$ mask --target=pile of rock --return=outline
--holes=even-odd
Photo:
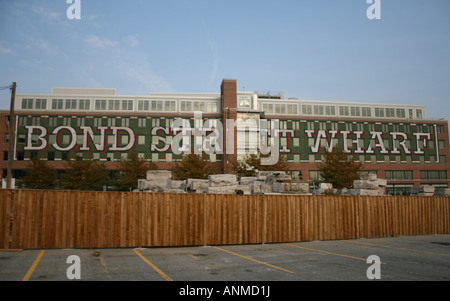
[[[450,188],[440,188],[435,190],[435,194],[433,195],[438,196],[450,196]]]
[[[375,174],[366,174],[361,176],[360,180],[354,181],[354,187],[351,191],[352,195],[375,196],[381,196],[386,194],[387,180],[383,179],[378,179]]]
[[[187,179],[186,182],[186,192],[191,193],[205,193],[206,188],[209,186],[209,180],[197,179]]]
[[[252,194],[309,194],[309,185],[306,181],[298,180],[293,180],[290,175],[288,175],[283,171],[259,171],[257,177],[253,179],[250,183]],[[244,180],[247,181],[247,178]]]
[[[434,196],[436,190],[434,186],[428,185],[423,185],[421,186],[412,188],[411,191],[411,195],[414,196]]]
[[[179,193],[185,193],[185,181],[180,181],[172,180],[172,175],[171,171],[161,170],[151,170],[147,172],[147,179],[138,179],[138,190],[148,192],[156,192]]]
[[[250,185],[246,185],[240,184],[237,180],[237,176],[232,174],[223,174],[219,175],[210,175],[208,179],[209,180],[209,184],[205,191],[206,193],[215,194],[250,194],[252,193]]]
[[[180,181],[172,180],[172,171],[158,170],[147,171],[147,179],[138,180],[138,190],[146,192],[185,193],[233,194],[249,195],[254,194],[309,194],[309,185],[306,181],[298,180],[294,180],[283,171],[263,171],[259,172],[257,177],[244,177],[237,181],[237,176],[232,174],[210,175],[207,180],[195,179],[189,179],[185,181]]]
[[[332,187],[334,186],[330,183],[320,183],[318,186],[318,188],[314,189],[313,194],[317,195],[332,194],[339,194],[339,191],[336,189]]]

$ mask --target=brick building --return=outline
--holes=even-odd
[[[15,105],[15,139],[13,159],[13,178],[21,178],[32,156],[40,156],[58,170],[63,170],[67,158],[78,155],[103,162],[112,174],[118,168],[120,161],[134,151],[142,158],[156,163],[160,169],[169,169],[173,163],[181,159],[181,151],[202,152],[209,148],[208,158],[222,173],[230,173],[230,158],[266,146],[286,155],[293,177],[299,177],[300,171],[304,179],[310,181],[319,177],[318,166],[324,153],[338,146],[364,164],[364,171],[388,180],[388,194],[409,194],[411,188],[421,185],[433,185],[439,188],[449,188],[450,156],[448,122],[444,120],[427,120],[424,106],[304,100],[294,99],[284,99],[282,93],[237,91],[237,80],[224,79],[218,93],[154,93],[139,96],[117,95],[114,89],[54,88],[51,94],[17,94]],[[0,167],[4,179],[7,175],[9,132],[9,111],[0,111],[0,150],[3,154],[0,158]]]

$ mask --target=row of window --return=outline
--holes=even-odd
[[[361,117],[395,118],[404,119],[423,119],[423,109],[390,108],[358,106],[330,105],[323,105],[301,104],[301,114],[304,115],[327,116],[338,116]],[[266,114],[298,115],[298,104],[268,103],[263,101],[262,105],[262,109]]]
[[[413,170],[403,170],[401,171],[386,171],[386,180],[394,181],[413,180]],[[445,170],[437,171],[428,170],[424,171],[420,171],[420,180],[447,180],[447,171]],[[321,176],[320,175],[320,171],[310,171],[310,180],[320,180]],[[361,173],[372,173],[376,174],[376,171],[364,171]]]
[[[181,158],[176,157],[171,153],[160,154],[158,153],[152,153],[150,157],[144,153],[138,153],[138,158],[155,162],[177,162],[181,160]],[[108,153],[104,154],[96,153],[92,153],[92,159],[95,160],[111,162],[116,161],[120,161],[129,157],[129,153],[122,153],[118,154],[114,153]],[[74,155],[67,152],[62,152],[60,157],[56,157],[56,152],[48,152],[46,157],[47,161],[65,161]],[[25,158],[25,152],[17,152],[17,160],[22,161],[29,160],[38,154],[37,152],[33,152],[29,158]],[[209,154],[209,161],[213,163],[221,162],[221,159],[215,154]],[[3,157],[3,161],[8,161],[8,152],[4,150]],[[78,156],[84,156],[81,152]]]
[[[365,124],[361,123],[353,123],[349,122],[345,123],[331,122],[321,122],[307,121],[307,129],[334,130],[339,130],[339,123],[343,125],[340,128],[349,131],[357,130],[358,131],[364,131]],[[371,131],[381,130],[386,133],[389,132],[403,132],[410,133],[412,129],[411,124],[380,124],[378,128],[377,128],[375,123],[367,123],[368,130]],[[41,117],[35,116],[31,117],[19,116],[19,126],[31,125],[36,126],[41,125]],[[278,129],[287,129],[300,130],[300,121],[292,121],[280,120],[278,123]],[[125,126],[129,126],[129,118],[125,117],[108,117],[108,126],[120,125]],[[47,118],[49,119],[49,126],[58,126],[58,119],[62,119],[63,121],[62,125],[67,126],[71,125],[72,119],[71,117],[58,117],[52,116]],[[434,125],[418,124],[414,126],[416,132],[425,133],[434,133]],[[261,127],[267,129],[274,127],[274,121],[270,122],[262,120],[261,123]],[[78,126],[84,126],[86,117],[81,116],[76,118]],[[146,118],[139,118],[139,127],[146,127]],[[100,126],[103,118],[99,117],[95,117],[94,126]],[[444,125],[437,125],[437,130],[438,134],[444,133]],[[117,123],[113,120],[122,120],[121,125],[119,121]],[[123,120],[128,120],[125,124]],[[151,119],[155,121],[160,119]]]
[[[93,101],[89,99],[51,99],[51,110],[72,110],[89,111],[93,110],[98,111],[135,111],[134,100],[102,99],[97,99]],[[137,110],[141,112],[151,111],[152,112],[175,112],[179,111],[184,112],[191,112],[200,111],[206,113],[220,113],[218,101],[192,101],[162,100],[137,100]],[[47,110],[48,106],[47,99],[29,99],[23,98],[21,108],[24,110]]]

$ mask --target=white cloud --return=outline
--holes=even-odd
[[[164,91],[171,91],[172,87],[170,83],[165,80],[161,77],[155,74],[147,67],[145,63],[143,65],[139,65],[131,64],[127,62],[122,61],[117,64],[117,70],[119,70],[122,75],[136,83],[140,88],[143,94],[144,93]]]
[[[140,44],[139,40],[137,39],[135,35],[131,35],[124,37],[123,40],[128,46],[133,47],[139,46]]]
[[[93,47],[98,48],[104,49],[118,46],[120,44],[116,41],[110,40],[105,38],[101,38],[95,35],[90,35],[86,40],[85,38],[85,43]]]
[[[11,49],[1,44],[3,43],[0,43],[0,44],[0,53],[12,54],[14,52]]]

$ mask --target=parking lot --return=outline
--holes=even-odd
[[[378,270],[378,280],[385,281],[395,280],[416,281],[450,281],[450,235],[435,235],[429,236],[397,237],[335,241],[319,241],[279,244],[160,248],[118,249],[97,249],[18,250],[0,253],[0,281],[67,281],[80,279],[87,281],[231,281],[326,281],[332,280],[357,281],[369,280],[368,269],[374,275]],[[376,255],[381,262],[367,260],[370,255]],[[69,256],[74,256],[79,261],[68,261]]]

